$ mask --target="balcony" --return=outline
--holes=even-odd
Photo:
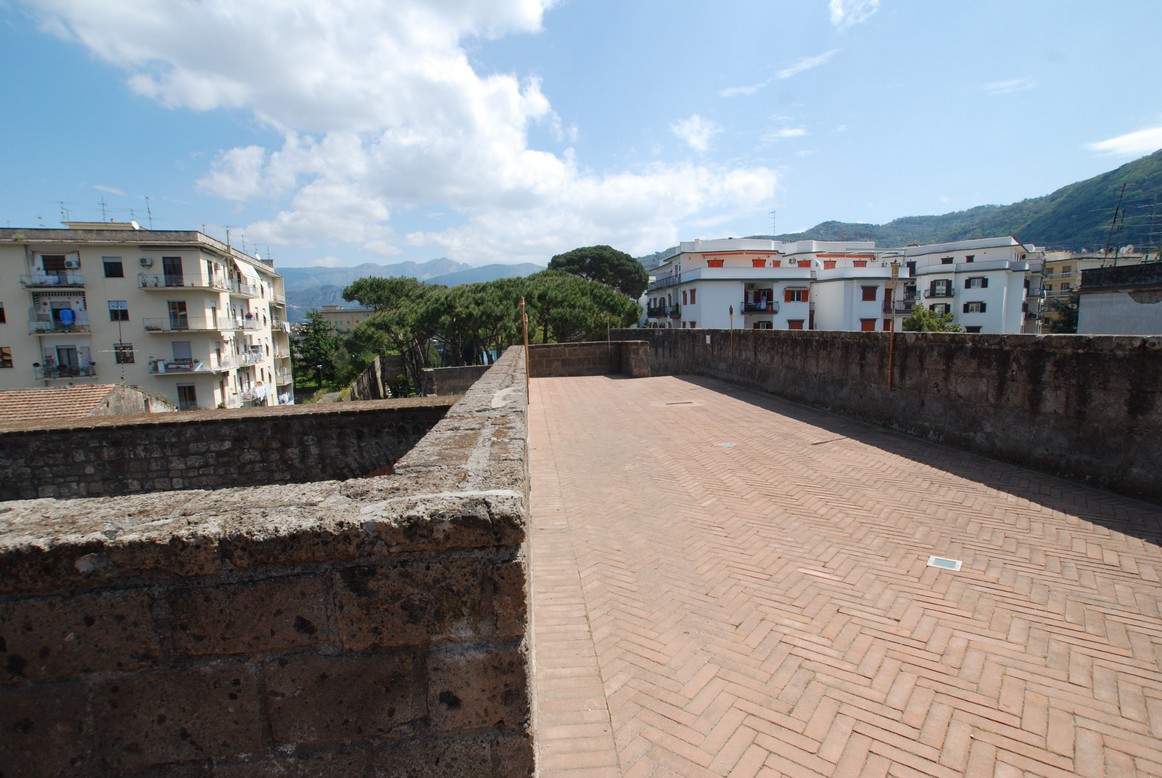
[[[89,378],[97,376],[96,365],[66,365],[47,364],[43,365],[34,365],[34,375],[37,380],[64,380],[76,378]]]
[[[246,283],[235,282],[231,282],[229,286],[229,290],[232,295],[248,297],[261,297],[261,292],[259,286]]]
[[[228,291],[229,287],[224,281],[217,279],[209,281],[199,278],[187,278],[182,275],[168,275],[146,274],[138,274],[138,281],[139,287],[147,291],[154,290],[171,292],[176,289],[209,291],[216,292]]]
[[[678,275],[673,275],[660,278],[648,284],[647,291],[654,291],[660,289],[668,288],[678,284],[682,281]]]
[[[648,306],[646,310],[646,314],[648,318],[660,318],[667,315],[667,306],[663,304],[661,305]]]
[[[154,375],[174,375],[178,376],[196,374],[215,374],[225,372],[231,369],[225,364],[220,364],[216,366],[208,365],[202,360],[190,359],[175,359],[169,360],[151,359],[148,364],[149,374]]]
[[[741,304],[741,310],[743,314],[761,314],[772,315],[778,313],[779,309],[779,302],[772,300],[743,302]]]
[[[291,384],[293,381],[293,373],[289,370],[283,369],[275,370],[275,376],[276,384],[281,385]]]
[[[157,318],[146,318],[142,320],[145,331],[149,333],[197,332],[217,332],[234,329],[233,323],[229,318],[221,317],[216,321],[195,321],[191,322],[187,316],[172,316]]]
[[[28,334],[33,335],[47,335],[67,333],[90,334],[90,327],[87,321],[75,321],[71,324],[67,324],[54,320],[35,319],[28,322]]]
[[[20,281],[23,288],[28,289],[41,289],[78,288],[84,286],[83,274],[78,271],[67,270],[65,271],[52,271],[20,276]]]
[[[914,295],[910,295],[898,300],[885,299],[882,310],[886,314],[910,314],[914,305],[920,303],[920,298]]]

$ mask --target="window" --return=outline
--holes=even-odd
[[[3,303],[0,303],[0,323],[6,323],[6,315],[4,309]]]
[[[966,263],[970,263],[974,262],[975,256],[976,255],[966,255],[965,260]]]
[[[948,297],[952,295],[952,281],[947,279],[938,279],[930,282],[929,297]]]
[[[696,321],[690,321],[689,326],[692,329],[696,328]]]
[[[969,334],[976,334],[981,332],[982,327],[978,325],[978,326],[965,326],[965,332]]]
[[[196,387],[192,384],[178,384],[176,388],[177,392],[179,410],[196,410],[198,407],[197,402]]]
[[[696,303],[696,289],[691,289],[689,295],[689,301],[692,305]]]
[[[940,262],[945,265],[953,264],[953,257],[942,257]]]
[[[785,288],[784,301],[787,302],[809,302],[809,290],[805,288]]]
[[[108,303],[110,317],[110,321],[129,321],[127,301],[123,300],[110,300]]]
[[[118,342],[114,344],[114,350],[115,362],[118,364],[133,364],[135,361],[134,349],[131,343]]]
[[[688,292],[685,290],[683,290],[682,295],[682,304],[684,305],[688,304]]]
[[[987,277],[970,277],[966,279],[965,288],[969,289],[980,288],[988,288],[988,281]]]
[[[788,320],[788,330],[803,330],[804,320]]]
[[[1061,277],[1066,278],[1072,277],[1073,273],[1073,267],[1063,267],[1061,271]]]
[[[967,302],[963,304],[963,313],[984,313],[986,310],[986,304],[983,302]]]
[[[123,264],[121,258],[117,257],[103,257],[104,271],[105,278],[124,278]]]
[[[892,331],[891,319],[884,319],[882,322],[882,331]]]
[[[876,328],[876,319],[860,319],[860,331],[867,332],[874,332]]]
[[[753,328],[757,330],[769,330],[773,328],[773,322],[769,321],[760,321],[754,323]]]
[[[1055,290],[1053,284],[1045,284],[1044,289],[1047,293],[1051,293]]]
[[[0,368],[13,368],[13,363],[11,347],[0,347]]]
[[[874,286],[861,286],[862,297],[862,301],[868,302],[869,301],[877,301],[877,295],[878,287]]]
[[[1071,283],[1062,283],[1060,287],[1060,292],[1071,292],[1073,287]]]
[[[933,312],[941,315],[946,314],[950,312],[950,305],[942,303],[940,304],[933,304],[929,306],[929,310]]]

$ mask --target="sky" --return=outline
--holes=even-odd
[[[428,0],[0,0],[0,89],[6,108],[0,136],[0,226],[57,227],[63,221],[134,220],[157,229],[197,229],[274,260],[277,266],[348,266],[445,257],[472,265],[537,262],[579,246],[607,244],[639,257],[689,240],[799,231],[826,220],[883,223],[902,216],[942,213],[1044,195],[1162,148],[1162,100],[1153,41],[1162,26],[1162,1],[971,0]]]

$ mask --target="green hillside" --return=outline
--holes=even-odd
[[[1162,150],[1093,178],[1066,186],[1048,195],[1002,206],[988,205],[942,215],[904,217],[882,225],[824,222],[805,232],[776,236],[782,240],[875,240],[878,248],[1013,235],[1023,242],[1054,249],[1081,251],[1101,249],[1106,243],[1121,189],[1124,183],[1123,214],[1112,236],[1112,244],[1123,246],[1132,244],[1140,249],[1157,246],[1162,239],[1162,154]]]

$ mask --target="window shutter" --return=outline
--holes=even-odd
[[[987,288],[988,286],[988,279],[989,278],[985,277],[981,279],[981,287],[983,288]]]
[[[810,292],[808,289],[804,289],[802,293],[802,301],[804,302],[808,302],[809,300],[809,296]]]
[[[793,301],[793,293],[791,289],[788,288],[784,290],[784,302],[789,303]]]

